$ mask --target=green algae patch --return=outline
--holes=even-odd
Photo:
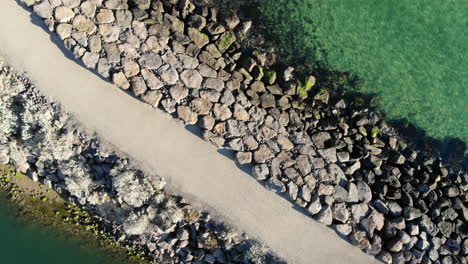
[[[276,71],[272,70],[265,72],[265,79],[268,84],[273,85],[275,83],[277,76],[277,75]]]
[[[236,38],[233,32],[225,32],[216,43],[218,47],[222,52],[226,50],[230,47],[231,44],[235,42]]]

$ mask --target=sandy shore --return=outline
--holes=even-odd
[[[290,263],[371,263],[375,261],[335,235],[332,230],[304,216],[286,201],[272,192],[266,190],[247,174],[241,171],[231,160],[217,153],[216,149],[190,133],[183,126],[166,115],[147,106],[130,97],[66,57],[60,48],[54,44],[57,40],[50,41],[49,36],[38,26],[32,23],[28,13],[14,1],[6,1],[1,4],[0,13],[0,48],[14,65],[28,72],[42,92],[63,105],[65,109],[76,114],[78,120],[91,130],[97,133],[137,160],[149,171],[158,168],[158,172],[169,180],[173,192],[189,197],[189,201],[218,214],[227,222],[253,235]]]

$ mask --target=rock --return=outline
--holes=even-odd
[[[258,180],[266,180],[269,175],[269,170],[267,165],[265,164],[260,164],[253,166],[252,171],[253,176]]]
[[[75,15],[75,14],[71,8],[62,6],[60,6],[55,9],[55,18],[58,22],[63,23],[70,21]]]
[[[399,204],[395,202],[388,202],[388,209],[390,213],[393,217],[398,217],[402,215],[403,210]]]
[[[73,26],[77,31],[84,32],[90,35],[94,33],[95,32],[97,28],[93,21],[88,18],[87,17],[82,15],[77,15],[73,20]]]
[[[140,68],[138,64],[136,62],[127,59],[122,62],[123,66],[123,69],[126,76],[127,77],[129,78],[135,76],[140,72]]]
[[[348,192],[342,187],[338,185],[339,186],[336,186],[334,191],[333,198],[338,202],[346,202],[348,199]]]
[[[446,195],[449,197],[454,198],[452,197],[457,197],[459,194],[460,193],[457,187],[453,186],[451,187],[450,187],[446,189],[445,190]]]
[[[56,29],[56,31],[59,37],[63,40],[70,37],[71,36],[72,26],[73,25],[67,24],[59,24]]]
[[[282,193],[286,191],[286,187],[285,186],[280,180],[275,177],[271,177],[266,181],[265,186],[266,188],[273,191]]]
[[[53,9],[48,0],[34,6],[34,12],[39,16],[42,18],[51,18],[53,14]]]
[[[412,207],[405,207],[403,211],[403,214],[405,218],[407,221],[412,220],[418,218],[422,216],[422,214],[420,210]]]
[[[216,45],[221,52],[225,52],[236,40],[236,37],[234,33],[229,31],[224,33],[223,33],[220,38],[216,41]]]
[[[355,184],[351,182],[349,182],[347,187],[348,197],[347,202],[351,203],[355,203],[359,201],[358,190]]]
[[[143,78],[141,77],[133,77],[131,80],[131,87],[133,91],[136,96],[139,96],[145,93],[147,89],[147,87]]]
[[[213,89],[219,91],[223,90],[225,85],[223,81],[217,78],[207,78],[203,83],[203,87],[206,89]]]
[[[369,237],[373,237],[374,230],[376,229],[380,231],[383,228],[384,224],[384,216],[376,211],[372,209],[372,213],[366,218],[360,221],[360,226],[362,227],[364,231],[366,231]]]
[[[240,151],[244,151],[244,146],[241,138],[236,138],[229,140],[227,143],[227,148],[232,149],[230,150]]]
[[[351,205],[351,211],[354,223],[360,223],[361,220],[365,218],[369,209],[368,205],[365,203],[359,203],[361,204],[357,204]]]
[[[150,91],[145,94],[142,98],[144,101],[154,107],[158,107],[159,103],[162,98],[162,94],[161,92],[156,90],[157,91]]]
[[[250,117],[250,116],[246,110],[240,105],[239,104],[235,104],[234,107],[234,117],[236,120],[243,121],[248,121]]]
[[[215,123],[215,119],[213,117],[209,116],[204,116],[200,118],[198,124],[200,127],[205,129],[210,130],[214,127]]]
[[[301,197],[304,201],[309,202],[311,201],[312,191],[312,189],[307,185],[303,185],[301,188],[301,193],[300,191]]]
[[[352,233],[348,236],[350,243],[358,247],[362,250],[364,251],[370,248],[371,245],[369,241],[366,236],[366,233],[362,231],[357,231],[353,233]]]
[[[268,108],[272,108],[276,107],[276,103],[274,95],[266,93],[260,97],[262,107],[266,109]]]
[[[270,150],[265,144],[262,144],[258,149],[258,150],[254,152],[254,159],[256,163],[264,163],[268,160],[274,157],[273,153]]]
[[[402,155],[400,154],[392,158],[392,162],[395,164],[403,164],[406,160],[406,158]]]
[[[337,203],[333,205],[332,214],[334,219],[343,223],[346,223],[349,217],[349,212],[345,204],[343,203]]]
[[[350,156],[348,152],[337,152],[337,157],[339,162],[344,163],[349,161],[350,160]]]
[[[115,10],[128,9],[128,6],[127,1],[129,0],[107,0],[105,3],[105,5],[107,8]]]
[[[95,4],[91,1],[86,1],[82,3],[80,7],[82,14],[90,18],[93,17],[96,11],[96,4]]]
[[[236,155],[236,159],[241,165],[243,164],[247,164],[251,163],[252,159],[252,153],[250,152],[237,152]]]
[[[374,234],[374,236],[372,237],[370,249],[369,247],[366,251],[367,254],[374,256],[381,252],[382,248],[382,241],[379,235]]]
[[[443,235],[444,237],[449,238],[453,231],[453,227],[452,223],[444,221],[438,223],[437,227],[438,227],[440,231]]]
[[[142,69],[141,72],[141,73],[146,82],[148,88],[152,90],[156,90],[162,88],[164,85],[161,80],[157,77],[150,71],[146,69]]]
[[[215,104],[213,108],[213,113],[216,119],[219,120],[224,121],[232,117],[232,113],[229,108],[229,107],[226,106],[221,104]]]
[[[154,53],[152,53],[142,54],[139,60],[139,64],[143,67],[149,69],[157,69],[162,65],[162,61],[160,56]]]
[[[208,115],[210,112],[212,105],[213,105],[209,100],[201,98],[197,98],[193,100],[192,99],[191,106],[192,111],[193,111],[200,115]],[[212,119],[213,121],[215,120],[213,119]]]
[[[312,141],[317,148],[325,148],[325,144],[331,137],[329,133],[327,132],[320,132],[311,136]]]
[[[287,186],[288,188],[288,192],[289,196],[291,199],[291,200],[295,201],[297,197],[298,193],[299,190],[297,185],[293,182],[291,182],[293,181],[289,182]]]
[[[183,22],[176,17],[168,14],[166,13],[164,16],[164,23],[170,26],[170,29],[175,32],[183,33],[184,31],[184,26],[185,28],[184,22]]]
[[[110,24],[102,24],[104,25],[99,25],[99,33],[103,38],[104,42],[109,43],[111,43],[117,41],[119,37],[120,32],[120,28],[115,26],[111,26]]]
[[[232,15],[226,18],[225,20],[226,24],[230,30],[232,30],[240,23],[240,19],[239,18],[236,14],[232,14]]]
[[[93,35],[89,37],[89,44],[88,42],[89,49],[91,52],[98,53],[100,52],[102,48],[101,43],[101,37],[98,35]]]
[[[130,86],[130,84],[124,74],[125,73],[120,72],[118,72],[113,74],[113,83],[118,87],[122,89],[128,89]]]
[[[188,96],[189,92],[187,88],[182,86],[183,85],[173,85],[169,90],[169,92],[171,96],[175,101],[175,102],[180,103],[180,101]]]
[[[62,2],[64,6],[71,8],[75,8],[76,7],[80,4],[80,0],[61,0],[61,2]]]
[[[90,52],[86,52],[82,58],[83,64],[87,67],[91,69],[95,69],[97,63],[99,59],[99,55],[96,53]]]
[[[132,21],[132,27],[133,31],[138,38],[143,41],[147,39],[148,37],[148,32],[144,23],[139,21]]]
[[[386,248],[391,252],[400,252],[403,248],[403,241],[398,237],[391,240],[386,243]]]
[[[203,79],[201,75],[195,70],[185,70],[180,76],[181,79],[187,87],[197,89],[201,88],[201,86]]]
[[[369,203],[372,199],[372,192],[370,188],[366,183],[362,181],[358,181],[357,183],[358,195],[358,200],[361,202]]]
[[[337,232],[343,236],[347,236],[352,232],[352,228],[351,225],[347,224],[338,224],[336,225],[332,225],[332,229],[333,229]]]
[[[35,4],[36,2],[36,0],[21,0],[22,4],[23,3],[27,6],[31,6]]]
[[[287,136],[283,135],[284,134],[279,134],[277,138],[278,145],[279,144],[281,147],[281,149],[288,151],[293,149],[294,147],[294,146]],[[311,167],[310,166],[307,156],[304,156],[303,158],[302,156],[302,163],[301,161],[302,167],[302,169],[306,170],[308,170],[306,169]],[[307,173],[303,173],[305,175],[309,173]],[[307,159],[305,161],[304,157]],[[310,169],[309,170],[310,173]]]
[[[165,82],[170,85],[174,85],[179,79],[179,76],[177,72],[172,66],[168,65],[163,65],[165,66],[160,67],[157,72],[160,78]]]
[[[198,60],[196,58],[183,54],[179,54],[178,57],[179,59],[182,63],[185,69],[196,69],[199,64]],[[216,76],[216,71],[214,76],[215,78]],[[205,76],[200,73],[202,76],[207,77]]]
[[[196,47],[198,48],[202,48],[203,47],[209,43],[209,37],[205,34],[201,32],[194,28],[190,27],[189,29],[188,27],[188,35],[190,39],[194,42]]]
[[[377,258],[378,260],[384,262],[382,263],[391,264],[392,262],[392,255],[388,252],[383,250],[376,256],[376,260]]]
[[[322,206],[320,202],[319,196],[315,194],[311,197],[311,201],[310,204],[307,209],[310,215],[315,215],[320,212],[320,211],[322,208]]]
[[[110,77],[109,72],[111,67],[106,58],[102,58],[98,60],[97,70],[99,74],[106,78],[108,78]]]
[[[197,123],[198,118],[196,113],[192,112],[190,108],[186,106],[178,106],[177,109],[178,116],[182,119],[185,123],[193,125]]]
[[[332,217],[332,213],[331,209],[329,205],[324,205],[318,214],[314,216],[314,219],[319,222],[326,225],[331,225],[333,219]]]
[[[318,152],[328,163],[335,163],[337,160],[336,153],[336,149],[334,148],[329,148],[327,149],[319,149]]]

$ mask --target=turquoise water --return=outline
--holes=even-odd
[[[33,225],[20,223],[15,216],[15,210],[5,203],[4,197],[0,195],[0,249],[1,263],[10,264],[28,264],[32,263],[39,264],[81,264],[124,263],[123,261],[114,259],[100,250],[90,247],[83,241],[67,239],[49,230]]]
[[[270,32],[280,45],[280,51],[291,58],[302,59],[313,65],[325,65],[329,68],[345,72],[354,72],[365,81],[361,92],[381,95],[381,106],[391,119],[406,119],[425,131],[430,136],[440,139],[452,137],[468,141],[468,0],[447,0],[443,1],[421,0],[261,0],[261,11],[272,26]]]

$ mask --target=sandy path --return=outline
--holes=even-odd
[[[216,149],[187,131],[183,126],[167,115],[155,110],[125,94],[64,56],[61,50],[50,39],[49,35],[41,28],[32,23],[29,13],[12,0],[2,0],[0,4],[0,48],[14,65],[26,71],[44,93],[64,105],[66,110],[74,113],[83,124],[134,158],[147,168],[157,172],[168,180],[173,191],[187,197],[190,202],[198,204],[222,216],[225,221],[252,235],[269,246],[279,255],[291,263],[371,263],[375,261],[337,236],[333,231],[310,219],[292,208],[290,203],[272,192],[268,191],[248,175],[235,166],[233,161],[219,154]]]

